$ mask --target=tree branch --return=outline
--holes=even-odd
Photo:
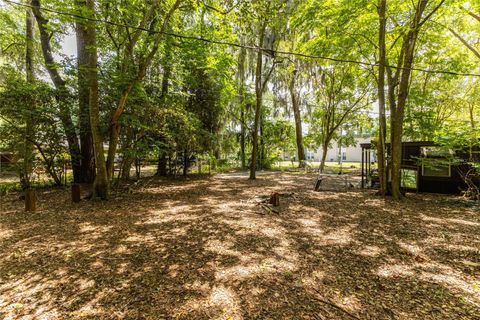
[[[477,50],[471,45],[461,36],[452,29],[453,28],[448,27],[448,29],[456,38],[462,42],[464,46],[465,46],[480,59],[480,52]]]

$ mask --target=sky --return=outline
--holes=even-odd
[[[74,34],[73,34],[70,33],[66,35],[62,41],[61,46],[62,44],[62,52],[67,55],[70,56],[76,57],[76,52],[77,48],[76,43],[76,38]]]

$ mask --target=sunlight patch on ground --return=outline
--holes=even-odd
[[[165,223],[175,221],[189,221],[197,219],[197,216],[190,214],[193,210],[203,208],[199,205],[183,205],[181,206],[177,205],[175,206],[166,206],[162,209],[149,210],[149,214],[146,219],[140,222],[137,222],[137,224],[152,224]]]
[[[319,270],[315,270],[310,274],[306,276],[302,277],[301,281],[305,288],[310,289],[308,288],[317,287],[322,282],[326,275],[325,271]]]
[[[411,244],[401,241],[397,241],[397,245],[401,248],[407,252],[412,255],[416,255],[420,254],[423,250],[422,248],[417,245],[413,244]]]
[[[368,257],[377,257],[384,253],[385,250],[377,246],[371,246],[369,245],[364,247],[360,250],[358,252],[360,255]]]
[[[440,283],[450,288],[454,288],[458,292],[462,292],[467,295],[463,297],[470,302],[480,308],[480,292],[475,289],[478,279],[469,279],[465,277],[465,275],[459,272],[448,266],[435,264],[427,264],[424,269],[420,274],[420,278],[430,282]],[[433,272],[429,270],[434,270]]]
[[[338,229],[327,233],[323,236],[323,238],[325,245],[342,245],[344,246],[349,244],[353,242],[356,242],[353,237],[352,238],[354,228],[358,226],[351,224],[350,224],[343,227],[337,228]]]
[[[215,274],[215,278],[220,281],[245,280],[251,278],[259,276],[265,276],[269,274],[287,272],[294,272],[297,268],[295,262],[289,261],[285,259],[266,258],[259,261],[246,262],[242,264],[231,267],[219,269]],[[248,258],[245,260],[249,260]]]
[[[194,318],[193,314],[203,314],[207,315],[209,319],[220,320],[243,320],[241,309],[241,304],[236,293],[230,288],[222,284],[220,284],[213,287],[207,297],[199,298],[195,298],[188,301],[181,306],[174,314],[178,317]]]
[[[228,240],[223,240],[221,241],[217,239],[213,239],[207,241],[204,247],[206,251],[207,250],[213,252],[220,255],[227,255],[231,256],[242,257],[241,253],[234,249],[234,243]]]
[[[260,232],[264,223],[261,218],[256,217],[249,215],[250,216],[241,217],[237,219],[229,219],[227,218],[221,219],[221,222],[225,223],[234,229],[237,230],[238,234],[246,234]]]
[[[4,319],[23,319],[27,320],[40,319],[51,319],[58,316],[58,310],[56,309],[53,297],[50,293],[49,289],[54,288],[62,283],[66,283],[67,280],[64,278],[57,281],[45,279],[42,276],[31,273],[23,279],[10,282],[4,282],[0,287],[1,296],[0,297],[0,315],[4,314]]]
[[[401,277],[412,277],[415,275],[415,271],[413,270],[413,266],[408,264],[396,263],[398,264],[389,263],[378,268],[377,273],[379,276],[384,277],[390,278]]]
[[[110,296],[114,293],[114,289],[105,288],[96,294],[95,297],[81,306],[79,309],[71,312],[70,315],[81,318],[89,317],[90,318],[98,318],[102,316],[107,316],[101,306],[101,301]],[[111,317],[113,314],[108,315]]]
[[[14,232],[11,230],[3,228],[0,228],[0,241],[2,241],[6,240],[14,235]]]
[[[363,307],[361,302],[359,298],[354,295],[350,295],[348,296],[342,297],[339,302],[339,305],[341,305],[346,309],[352,312],[356,312],[357,311],[362,310]]]
[[[131,243],[155,243],[156,239],[156,237],[150,234],[133,233],[129,233],[129,234],[123,241]]]
[[[427,243],[432,247],[437,248],[441,248],[447,250],[458,251],[456,252],[465,251],[469,251],[478,254],[480,254],[480,249],[478,249],[478,247],[462,245],[455,244],[449,243],[439,243],[441,242],[433,243],[428,243],[431,241],[425,241],[425,243]]]
[[[477,222],[459,219],[451,218],[440,218],[429,216],[421,213],[420,217],[425,221],[430,221],[435,222],[442,225],[446,225],[459,224],[467,226],[480,227],[480,222]]]
[[[399,263],[395,264],[391,263],[378,268],[377,274],[382,277],[394,278],[397,277],[403,277],[415,279],[417,278],[427,282],[440,284],[458,293],[462,293],[463,298],[468,300],[468,302],[480,308],[480,292],[476,290],[476,280],[466,278],[465,275],[448,266],[437,263],[415,263],[409,264]]]
[[[240,312],[240,304],[236,295],[232,290],[221,285],[214,288],[209,298],[210,304],[218,307],[222,308],[224,314],[213,319],[227,319],[238,320],[243,319]]]
[[[194,280],[194,282],[185,284],[184,287],[185,288],[189,290],[193,290],[199,292],[205,293],[209,291],[211,288],[211,284],[208,282],[202,282],[199,280]]]

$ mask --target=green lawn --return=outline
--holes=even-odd
[[[337,162],[326,162],[325,165],[327,171],[339,172],[341,168],[343,172],[347,172],[356,171],[361,169],[361,162],[343,162],[341,165]],[[274,169],[293,169],[298,168],[298,162],[284,161],[280,161],[275,164]],[[308,165],[314,170],[318,170],[320,162],[314,161],[307,161]],[[376,167],[376,165],[372,165],[372,167]]]

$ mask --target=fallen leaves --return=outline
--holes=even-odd
[[[124,188],[128,193],[118,191],[112,195],[114,201],[70,203],[68,190],[56,189],[39,192],[41,211],[36,215],[22,213],[23,203],[13,195],[9,196],[0,217],[0,318],[23,319],[43,318],[48,319],[244,319],[478,319],[480,304],[479,274],[480,218],[474,209],[433,195],[412,195],[400,203],[378,197],[368,192],[353,191],[346,193],[311,191],[315,175],[264,174],[256,181],[249,181],[244,177],[220,177],[172,181],[151,179]],[[280,206],[274,208],[263,202],[274,192],[280,194]]]

